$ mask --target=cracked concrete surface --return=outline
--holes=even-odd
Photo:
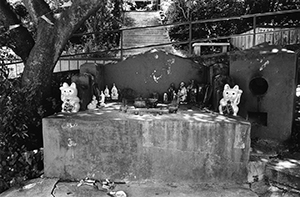
[[[227,197],[257,197],[259,196],[245,186],[233,184],[221,184],[211,183],[195,184],[191,185],[187,184],[172,184],[153,182],[132,182],[122,185],[117,185],[114,191],[118,191],[120,190],[125,191],[128,197],[191,197],[220,197],[218,196]],[[108,197],[107,192],[100,191],[93,187],[85,185],[77,187],[78,182],[61,182],[57,179],[38,178],[30,181],[20,189],[13,188],[1,194],[0,197]]]
[[[12,188],[0,194],[0,197],[53,197],[53,192],[59,179],[55,178],[50,179],[44,178],[39,178],[28,181],[23,187],[19,188]]]

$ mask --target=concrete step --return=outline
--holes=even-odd
[[[127,48],[134,47],[152,45],[166,43],[170,42],[167,29],[166,27],[157,27],[155,28],[149,28],[141,29],[127,30],[123,32],[123,48]],[[149,26],[158,25],[159,20],[160,17],[159,12],[126,12],[126,17],[129,17],[135,20],[134,21],[133,27]],[[130,50],[124,51],[124,56],[126,57],[130,55],[134,55],[138,54],[143,53],[150,50],[152,48],[150,47],[147,48]],[[154,47],[156,48],[170,50],[170,46],[166,47],[162,46],[164,47]]]
[[[123,33],[124,36],[129,35],[147,35],[151,34],[150,35],[154,34],[155,35],[159,35],[163,33],[163,34],[167,35],[167,30],[163,29],[138,29],[134,30],[125,30]]]
[[[147,41],[134,41],[126,43],[123,44],[123,48],[136,47],[149,45],[160,44],[169,43],[169,41],[167,40],[156,40],[158,41],[153,40],[149,41],[151,40]]]
[[[267,163],[265,171],[265,175],[268,179],[270,181],[280,186],[287,187],[298,190],[300,193],[300,160],[294,159],[290,159],[286,158],[284,159],[276,159],[272,160]]]

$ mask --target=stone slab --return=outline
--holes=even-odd
[[[265,173],[268,178],[271,182],[274,182],[280,185],[286,186],[292,188],[293,188],[299,191],[300,189],[300,160],[294,159],[275,159],[273,160],[268,162],[266,166],[266,170]]]
[[[180,111],[176,114],[152,115],[148,114],[143,116],[123,113],[108,107],[102,110],[81,112],[76,114],[58,114],[43,119],[44,155],[45,177],[57,177],[64,179],[78,180],[88,177],[99,179],[106,178],[128,180],[145,180],[149,179],[176,182],[198,182],[220,180],[246,180],[246,171],[250,150],[250,123],[241,118],[227,117],[212,113],[206,113],[198,111]]]
[[[248,188],[244,186],[235,184],[234,185],[226,184],[209,183],[192,185],[186,185],[165,183],[151,182],[134,182],[128,183],[124,185],[117,185],[114,191],[118,191],[122,190],[126,193],[128,197],[189,197],[236,197],[258,197],[258,195],[253,192]],[[7,191],[7,192],[0,194],[1,197],[88,197],[108,197],[107,192],[100,191],[90,186],[85,185],[83,186],[77,187],[78,182],[57,182],[57,179],[35,179],[30,181],[37,184],[34,187],[25,191],[16,190],[16,189]],[[46,185],[48,189],[44,189]]]
[[[58,180],[57,178],[48,179],[38,178],[39,179],[34,179],[29,181],[21,188],[12,188],[0,194],[0,197],[53,197],[52,193],[56,184],[57,184]]]
[[[258,195],[253,192],[248,188],[238,185],[226,187],[218,185],[211,185],[207,184],[199,185],[178,185],[162,183],[156,183],[149,182],[145,183],[131,183],[124,185],[118,185],[114,191],[118,191],[122,190],[126,193],[128,197],[166,197],[221,197],[258,197]],[[65,183],[61,182],[63,183],[58,183],[56,188],[53,194],[56,197],[87,197],[85,196],[94,197],[107,197],[108,195],[104,192],[100,191],[89,186],[77,187],[77,183]]]

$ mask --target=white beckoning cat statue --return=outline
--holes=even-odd
[[[240,90],[238,85],[235,85],[234,88],[229,88],[231,87],[227,84],[225,84],[223,92],[223,98],[220,100],[219,111],[220,114],[226,114],[236,116],[239,110],[238,105],[240,102],[240,98],[243,91],[241,89]]]
[[[80,100],[78,96],[77,97],[78,92],[76,86],[76,85],[74,82],[69,86],[65,81],[61,87],[60,86],[61,93],[62,107],[62,112],[73,113],[75,113],[79,111],[80,107]]]

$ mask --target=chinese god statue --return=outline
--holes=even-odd
[[[111,99],[116,101],[117,99],[118,101],[118,95],[119,97],[118,91],[114,83],[113,86],[111,90]]]
[[[184,82],[181,82],[178,90],[178,94],[177,92],[179,98],[179,102],[182,103],[186,102],[187,100],[187,89]]]

